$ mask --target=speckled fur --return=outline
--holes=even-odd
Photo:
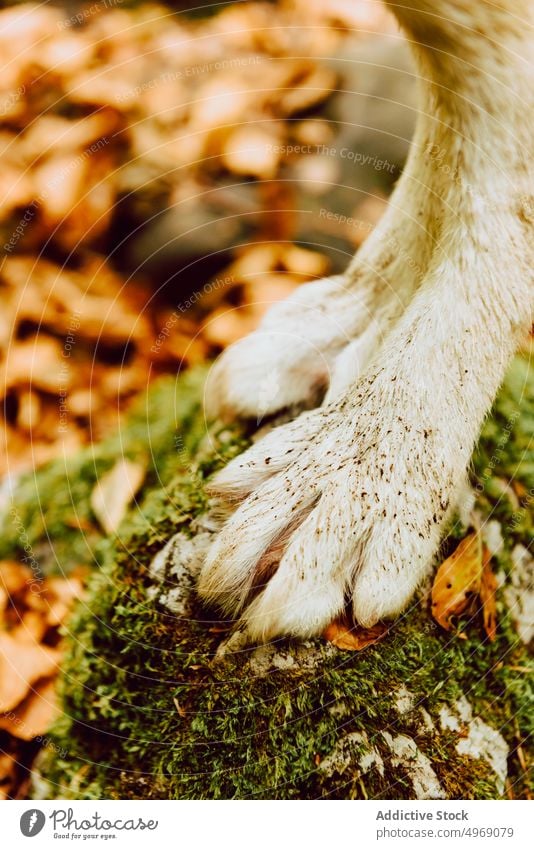
[[[284,633],[306,636],[319,633],[350,601],[356,621],[366,626],[403,610],[430,569],[448,517],[460,494],[475,441],[512,355],[533,322],[533,191],[529,169],[533,161],[534,105],[532,4],[524,0],[413,0],[404,6],[388,2],[413,42],[421,78],[421,110],[409,162],[392,198],[388,212],[342,278],[303,286],[292,299],[275,306],[258,331],[222,355],[207,386],[210,414],[260,416],[297,402],[310,401],[321,385],[331,383],[322,406],[275,430],[220,472],[212,488],[218,497],[237,507],[212,545],[199,579],[200,594],[242,619],[252,637],[265,640]]]

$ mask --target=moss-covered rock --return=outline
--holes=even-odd
[[[473,479],[478,489],[477,512],[487,533],[500,579],[498,635],[490,644],[476,619],[464,623],[465,641],[442,631],[431,618],[424,598],[396,623],[383,641],[357,654],[342,652],[321,640],[302,642],[285,639],[264,647],[247,646],[196,600],[193,575],[212,531],[204,491],[205,478],[246,445],[246,433],[227,429],[207,433],[200,405],[202,372],[156,385],[116,438],[77,457],[67,466],[57,464],[18,485],[3,543],[2,555],[21,554],[21,526],[34,552],[43,552],[44,568],[67,568],[77,562],[96,562],[86,601],[79,606],[67,629],[68,655],[60,685],[64,714],[51,736],[55,744],[42,753],[34,796],[57,798],[494,798],[506,794],[521,798],[527,792],[523,748],[531,720],[527,653],[505,600],[514,587],[510,577],[512,558],[527,550],[533,527],[534,468],[531,448],[534,425],[534,403],[526,359],[517,358],[474,457]],[[114,539],[100,540],[88,498],[97,476],[122,453],[136,457],[141,451],[151,462],[141,497]],[[451,530],[450,547],[466,530],[457,523]]]

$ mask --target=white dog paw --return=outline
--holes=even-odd
[[[380,343],[380,330],[367,301],[369,294],[367,289],[353,289],[342,275],[303,285],[289,298],[274,305],[265,316],[257,330],[228,348],[215,363],[206,385],[205,407],[208,417],[231,418],[237,416],[259,419],[285,408],[297,405],[309,406],[317,403],[329,386],[333,386],[329,398],[338,393],[349,377],[353,380],[364,367]],[[336,364],[339,354],[352,342],[350,357]]]
[[[240,616],[252,638],[264,640],[283,634],[310,636],[319,633],[351,603],[355,620],[365,627],[403,611],[430,568],[450,509],[463,480],[468,457],[447,449],[438,429],[423,416],[424,407],[403,390],[395,392],[395,373],[383,367],[376,375],[361,379],[345,400],[307,413],[275,430],[230,464],[217,476],[212,487],[219,497],[240,503],[212,546],[201,572],[199,590],[202,596],[234,616]]]

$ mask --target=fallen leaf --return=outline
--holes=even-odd
[[[263,305],[267,308],[274,303],[288,297],[295,289],[299,284],[299,280],[293,275],[288,273],[284,274],[275,272],[254,277],[249,283],[245,284],[244,291],[245,302],[249,305],[255,305],[259,304]]]
[[[12,167],[8,164],[4,162],[0,176],[0,214],[3,218],[13,210],[21,207],[28,203],[32,200],[33,190],[33,186],[29,177],[16,167]]]
[[[431,597],[432,601],[432,614],[435,620],[446,630],[451,630],[451,617],[460,615],[467,609],[473,598],[480,590],[482,571],[482,545],[479,533],[472,533],[463,540],[449,558],[442,563],[435,576]]]
[[[18,403],[17,426],[23,430],[29,432],[34,428],[40,417],[41,402],[39,397],[35,391],[23,390],[18,392]]]
[[[107,137],[117,126],[117,115],[111,110],[92,114],[77,120],[71,120],[61,116],[52,114],[45,114],[37,119],[23,136],[19,146],[20,154],[30,159],[35,159],[39,157],[58,153],[63,156],[67,150],[77,152],[86,148],[92,143]]]
[[[185,710],[180,704],[176,698],[172,698],[177,711],[179,715],[183,718],[184,718],[188,715],[187,714]]]
[[[33,645],[40,643],[43,639],[48,628],[46,621],[42,613],[34,610],[28,610],[23,615],[18,625],[9,632],[11,637],[18,641],[28,642]]]
[[[216,310],[209,318],[202,329],[203,337],[210,343],[218,346],[225,347],[232,344],[252,331],[257,323],[246,308],[241,308],[232,310],[226,309]]]
[[[526,487],[522,482],[517,480],[511,481],[511,485],[514,491],[518,498],[522,499],[528,495],[528,491]]]
[[[191,108],[191,127],[195,131],[208,129],[212,130],[241,121],[243,115],[253,109],[258,96],[254,90],[249,89],[240,74],[229,71],[210,77],[201,84]]]
[[[16,769],[16,760],[6,753],[0,752],[0,800],[5,800],[10,798],[12,789],[15,783]]]
[[[88,177],[89,164],[77,155],[62,152],[52,157],[36,167],[33,173],[36,193],[40,200],[42,213],[48,226],[60,223],[71,211],[81,199],[85,190],[85,182]]]
[[[287,270],[306,278],[323,276],[328,272],[329,262],[328,258],[322,254],[296,245],[284,246],[283,253],[283,263]]]
[[[255,177],[259,179],[271,179],[276,175],[280,160],[280,138],[273,133],[272,129],[251,125],[245,125],[233,131],[227,140],[223,152],[223,161],[228,170],[235,174]]]
[[[281,113],[287,116],[310,109],[311,107],[316,106],[328,97],[336,85],[336,75],[334,71],[323,66],[314,65],[310,63],[308,67],[303,66],[299,70],[298,74],[300,78],[298,83],[293,87],[289,87],[284,91],[278,92],[278,99],[277,106]]]
[[[246,247],[243,251],[239,253],[227,270],[228,276],[239,282],[247,282],[255,275],[275,270],[280,262],[284,251],[284,247],[273,243],[263,243]]]
[[[483,557],[483,566],[480,587],[480,598],[482,607],[483,623],[485,631],[490,641],[494,641],[496,634],[496,629],[497,621],[495,596],[497,588],[497,580],[491,568],[491,554],[488,549],[484,546]]]
[[[19,342],[11,348],[8,357],[0,370],[0,381],[3,393],[12,387],[22,385],[52,393],[57,393],[60,386],[68,386],[68,375],[61,373],[61,362],[62,348],[60,343],[53,338],[36,337],[27,341]]]
[[[8,633],[0,633],[0,711],[4,713],[13,709],[26,697],[32,684],[41,678],[50,677],[56,670],[60,657],[60,652],[47,646],[38,645],[21,639],[16,639]]]
[[[4,560],[0,562],[0,587],[4,589],[9,596],[15,595],[23,590],[32,580],[32,573],[27,567],[14,561],[8,560]]]
[[[352,625],[344,617],[333,622],[327,627],[323,633],[323,637],[338,648],[343,650],[354,651],[360,651],[368,646],[376,643],[386,635],[390,627],[384,623],[379,623],[372,627],[367,629]]]
[[[207,356],[207,347],[205,341],[197,335],[195,336],[175,330],[169,335],[162,347],[162,355],[173,358],[181,363],[195,364],[205,361]]]
[[[46,622],[47,626],[58,626],[63,622],[73,606],[73,602],[81,597],[83,592],[83,584],[81,580],[77,578],[72,577],[67,579],[57,578],[50,578],[47,580],[46,595],[49,605],[46,616]]]
[[[116,462],[112,469],[100,478],[91,495],[91,507],[103,529],[110,534],[116,531],[125,515],[128,507],[141,486],[146,473],[146,465],[131,461],[125,457]]]
[[[8,732],[19,739],[28,741],[47,732],[55,718],[59,715],[59,707],[54,684],[50,679],[38,685],[24,701],[8,714],[0,715],[0,728]]]
[[[328,144],[332,139],[334,135],[333,131],[330,125],[326,120],[317,118],[308,119],[295,123],[292,129],[295,140],[301,144],[310,145],[319,145]]]

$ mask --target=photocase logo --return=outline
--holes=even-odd
[[[20,821],[20,828],[23,835],[27,837],[33,837],[40,833],[44,826],[46,819],[44,813],[37,809],[31,809],[22,814]]]

